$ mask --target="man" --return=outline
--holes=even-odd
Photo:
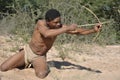
[[[78,34],[88,34],[92,33],[97,32],[100,30],[101,26],[100,24],[95,26],[94,29],[86,30],[88,29],[82,29],[78,28],[77,30],[77,26],[76,24],[66,25],[61,24],[61,19],[59,11],[58,11],[55,9],[51,9],[47,11],[45,16],[45,20],[41,19],[43,20],[38,20],[35,27],[30,43],[27,46],[26,44],[23,50],[22,50],[18,53],[14,55],[7,60],[3,63],[1,64],[0,69],[1,71],[5,71],[18,67],[28,64],[32,64],[34,69],[35,69],[36,76],[38,76],[40,78],[45,78],[48,74],[50,72],[48,66],[47,67],[46,55],[48,51],[52,46],[57,36],[58,35],[63,33]]]

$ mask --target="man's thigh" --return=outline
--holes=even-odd
[[[18,67],[23,66],[25,64],[24,59],[24,51],[23,50],[19,52],[20,53],[15,54],[9,58],[4,62],[3,63],[2,65],[1,63],[1,67],[4,68],[2,69],[6,71],[7,70]]]
[[[46,57],[44,56],[40,56],[36,58],[32,61],[32,63],[34,68],[37,75],[41,74],[45,74],[45,75],[49,73],[49,69],[47,64]]]

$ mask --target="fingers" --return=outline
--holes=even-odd
[[[77,24],[71,24],[70,28],[71,26],[71,30],[75,30],[77,28]]]
[[[102,24],[100,23],[95,26],[95,28],[96,26],[98,30],[101,30],[102,28]]]
[[[101,23],[97,23],[99,24],[96,24],[94,28],[95,32],[99,32],[102,28],[102,27]]]
[[[102,28],[102,24],[100,22],[98,25],[98,28]]]
[[[72,25],[70,26],[77,27],[77,24],[70,24]]]

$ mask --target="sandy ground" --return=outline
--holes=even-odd
[[[57,57],[58,53],[55,49],[54,47],[49,51],[47,59],[48,59],[48,64],[50,64],[50,69],[51,71],[49,75],[44,79],[43,80],[120,80],[120,45],[104,46],[100,46],[94,45],[94,46],[92,45],[93,48],[90,47],[92,46],[88,46],[91,52],[88,52],[92,54],[82,54],[72,53],[68,55],[72,57],[72,59],[66,58],[65,61],[62,61],[61,58]],[[10,70],[6,72],[0,72],[0,80],[41,80],[43,79],[40,79],[35,76],[34,69],[32,68],[22,69],[22,70],[15,68],[17,69]],[[15,45],[20,45],[20,46],[24,45],[20,42],[14,42],[14,40],[10,39],[13,37],[11,36],[0,36],[0,64],[4,61],[10,56],[16,53],[14,52],[12,52]]]

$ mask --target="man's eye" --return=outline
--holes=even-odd
[[[59,22],[54,22],[57,24]]]

